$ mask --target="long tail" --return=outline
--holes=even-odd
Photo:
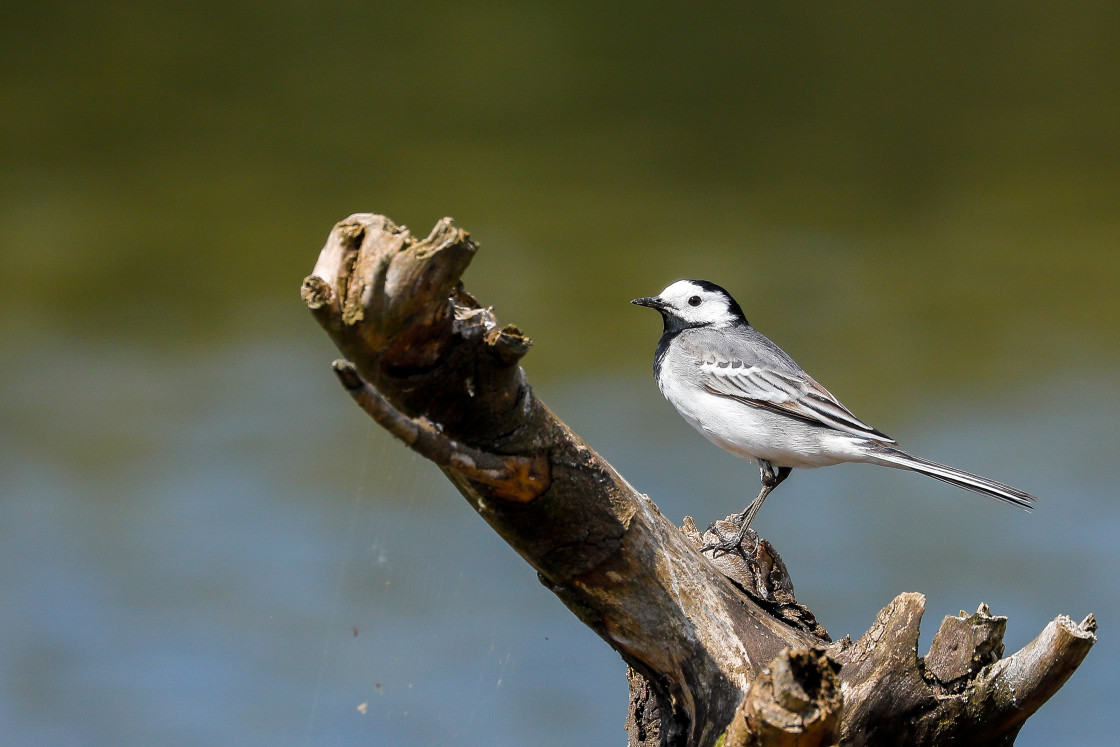
[[[886,466],[914,471],[959,487],[1007,502],[1029,511],[1033,508],[1032,504],[1037,501],[1036,497],[1016,488],[996,481],[911,455],[894,448],[881,446],[873,451],[874,462]]]

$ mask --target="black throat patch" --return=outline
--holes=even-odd
[[[654,367],[655,380],[659,382],[663,361],[668,352],[671,342],[685,330],[709,326],[709,323],[700,323],[686,324],[675,318],[671,324],[667,315],[665,321],[665,329],[659,341],[655,352]]]

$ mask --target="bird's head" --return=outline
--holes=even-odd
[[[725,289],[711,282],[700,280],[680,280],[669,285],[658,296],[633,299],[632,303],[658,310],[664,318],[666,332],[672,332],[680,329],[709,326],[717,328],[748,323],[739,305]]]

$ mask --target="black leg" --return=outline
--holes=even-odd
[[[703,546],[701,550],[712,550],[716,553],[725,553],[730,552],[740,546],[750,525],[768,494],[788,477],[793,470],[788,467],[779,467],[776,472],[771,463],[765,460],[758,460],[762,485],[761,491],[752,503],[741,513],[737,517],[736,522],[741,527],[734,537],[725,540],[719,532],[715,531],[720,541]]]
[[[771,463],[760,459],[759,464],[762,488],[756,499],[737,517],[744,529],[749,527],[764,501],[771,491],[784,481],[791,474],[792,469],[788,467],[779,467],[776,473]]]

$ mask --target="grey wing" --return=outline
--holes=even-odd
[[[702,383],[707,391],[732,398],[751,406],[768,408],[794,417],[887,444],[895,444],[894,440],[857,418],[832,394],[803,371],[792,359],[766,338],[752,329],[751,345],[744,355],[734,355],[734,351],[725,346],[704,346],[704,353],[700,355],[700,346],[687,345],[700,370]]]

